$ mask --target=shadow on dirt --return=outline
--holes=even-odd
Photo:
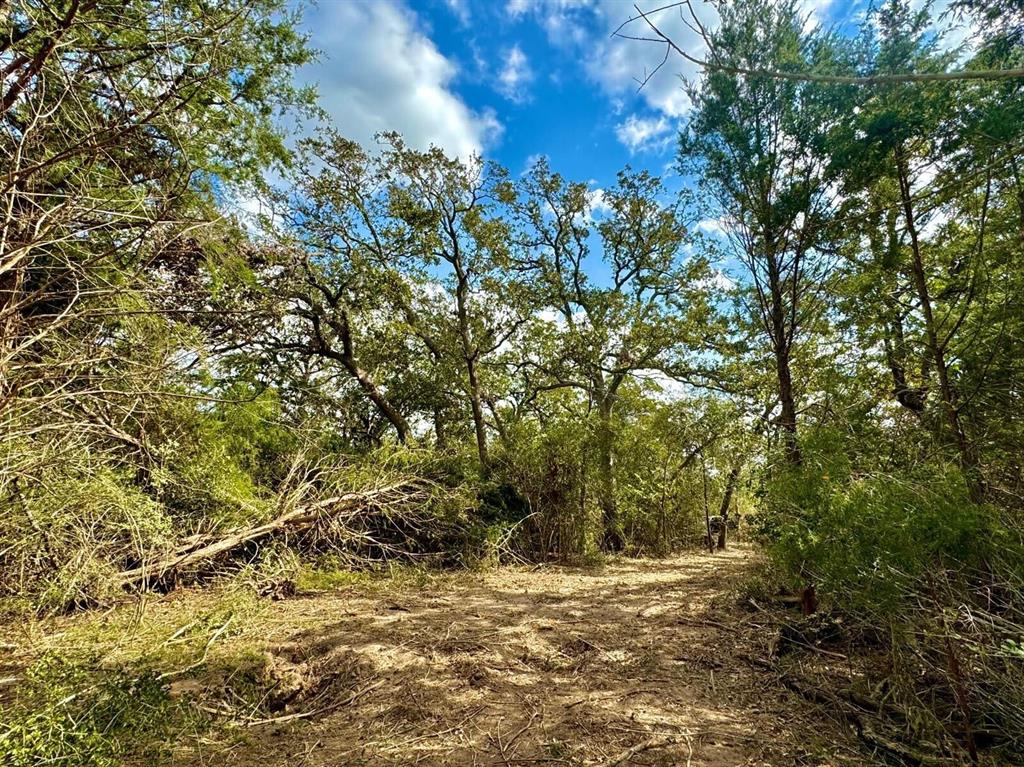
[[[573,568],[502,569],[484,576],[468,574],[440,587],[391,589],[371,594],[354,589],[277,603],[268,636],[264,672],[272,675],[281,713],[253,726],[217,760],[224,765],[438,765],[605,764],[636,746],[629,764],[762,765],[821,764],[844,734],[800,723],[800,705],[770,675],[744,659],[764,652],[765,629],[736,607],[728,592],[757,561],[748,550],[738,549],[711,556],[700,552],[663,560],[618,561],[592,570]],[[288,699],[288,685],[300,688]]]

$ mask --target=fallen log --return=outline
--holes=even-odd
[[[424,497],[422,486],[407,481],[372,490],[343,494],[296,507],[265,523],[251,527],[230,531],[213,540],[192,536],[170,553],[154,561],[144,563],[138,567],[123,571],[116,576],[115,583],[125,588],[163,580],[180,568],[214,558],[279,531],[302,532],[325,518],[337,519],[347,514],[354,517],[370,508],[410,502]]]

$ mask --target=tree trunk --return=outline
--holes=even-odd
[[[733,464],[728,475],[724,494],[719,515],[722,521],[717,543],[717,549],[722,550],[726,549],[727,537],[727,524],[729,517],[729,509],[742,467],[742,459],[737,459]]]
[[[433,416],[436,448],[441,451],[447,450],[448,442],[443,413],[440,407],[434,407]]]
[[[883,341],[886,358],[893,383],[893,394],[899,404],[919,416],[924,412],[924,393],[922,389],[914,388],[908,384],[905,363],[905,341],[902,328],[902,320],[896,316],[883,323]]]
[[[611,394],[602,391],[599,401],[599,426],[598,431],[600,504],[602,515],[602,550],[616,552],[623,550],[624,543],[619,520],[615,495],[614,436],[611,422],[613,406]]]
[[[702,451],[701,453],[702,482],[703,490],[703,502],[706,526],[706,537],[709,553],[713,553],[715,549],[715,544],[712,539],[709,506],[708,483],[708,476],[706,462]]]
[[[905,221],[910,239],[912,259],[911,267],[925,328],[927,345],[935,366],[943,408],[957,451],[959,463],[964,472],[971,500],[979,504],[984,498],[984,489],[980,473],[978,459],[973,446],[967,435],[960,417],[957,394],[951,382],[945,351],[945,345],[939,338],[914,212],[907,162],[898,149],[894,153]]]
[[[776,361],[781,407],[780,424],[782,428],[787,460],[791,464],[797,466],[802,463],[802,456],[799,446],[797,435],[797,422],[796,407],[791,375],[789,350],[788,345],[784,349],[776,350]]]
[[[478,379],[475,356],[466,360],[470,391],[470,398],[478,455],[481,466],[485,474],[489,471],[490,467],[485,420],[482,401],[481,387]]]
[[[381,509],[414,507],[425,502],[429,495],[428,490],[418,483],[400,482],[391,485],[362,492],[354,492],[315,501],[292,508],[274,519],[251,527],[229,531],[216,538],[197,535],[183,540],[177,548],[162,557],[118,574],[115,582],[125,586],[159,581],[184,566],[215,559],[253,541],[259,540],[284,529],[295,534],[307,529],[326,517],[341,520],[368,513],[379,514]]]
[[[9,395],[14,384],[11,373],[15,359],[18,343],[18,337],[20,328],[22,288],[24,279],[24,265],[13,265],[6,273],[0,273],[0,403],[4,403]]]
[[[29,209],[32,192],[26,180],[20,176],[15,179],[13,187],[3,200],[4,210],[3,221],[0,227],[0,410],[16,392],[17,383],[14,379],[14,365],[16,356],[26,308],[24,290],[31,259],[34,255],[32,227],[36,218]]]
[[[669,484],[669,470],[668,472],[669,458],[667,453],[663,461],[660,499],[659,506],[659,548],[666,552],[670,551],[667,515],[667,492]]]
[[[463,358],[467,373],[471,409],[474,426],[478,455],[482,471],[486,475],[490,469],[485,419],[483,408],[483,395],[477,368],[478,349],[474,345],[470,326],[469,307],[469,278],[462,264],[457,238],[453,232],[452,239],[455,249],[451,260],[457,276],[456,295],[456,307]]]
[[[582,555],[587,553],[589,542],[588,534],[589,530],[587,508],[588,486],[588,458],[586,445],[582,444],[580,452],[580,475],[578,505],[578,517],[572,531],[573,539],[574,553]]]
[[[396,431],[400,443],[407,444],[411,439],[411,430],[406,420],[381,392],[367,372],[358,366],[350,357],[343,363],[348,371],[356,380],[360,387],[378,410],[388,421]]]
[[[791,373],[791,352],[793,328],[787,326],[786,313],[781,275],[777,256],[768,247],[767,262],[771,305],[769,309],[773,350],[775,358],[781,408],[779,422],[782,429],[787,461],[792,465],[800,465],[803,461],[797,438],[797,413]]]
[[[399,441],[404,444],[411,440],[411,430],[406,420],[379,389],[368,372],[360,367],[355,357],[348,316],[347,312],[342,312],[339,329],[342,343],[342,352],[338,358],[347,371],[355,380],[380,413],[386,418],[396,431]],[[322,335],[318,334],[322,343]]]

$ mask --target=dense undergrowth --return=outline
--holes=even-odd
[[[37,459],[47,466],[31,476],[8,482],[10,513],[0,519],[0,535],[7,544],[0,553],[0,570],[4,574],[0,606],[9,617],[26,612],[50,613],[109,604],[125,596],[117,574],[157,560],[179,542],[201,534],[213,538],[270,521],[290,505],[340,492],[357,492],[403,481],[428,482],[429,495],[417,508],[381,508],[359,520],[328,520],[314,533],[297,539],[273,538],[175,575],[179,584],[242,571],[285,580],[291,570],[325,558],[354,569],[378,570],[392,562],[415,562],[436,567],[473,566],[488,563],[586,558],[596,553],[598,542],[592,531],[600,512],[581,480],[579,458],[563,445],[525,443],[520,449],[498,457],[494,473],[481,479],[470,457],[433,451],[383,448],[362,455],[307,448],[297,453],[289,441],[279,453],[253,442],[214,416],[204,416],[203,428],[183,441],[180,429],[168,446],[154,444],[154,454],[173,451],[173,459],[156,459],[144,476],[75,443],[50,447],[44,459],[17,445],[7,445],[9,462]],[[645,530],[641,510],[665,499],[663,489],[634,489],[635,498],[622,504],[633,548],[666,547],[665,528]],[[701,506],[680,513],[680,500],[697,501],[692,475],[688,485],[677,483],[668,532],[676,542],[699,540],[703,523]]]
[[[676,177],[626,168],[602,185],[563,178],[543,156],[519,175],[480,157],[456,157],[385,132],[367,149],[330,126],[294,71],[312,59],[295,4],[281,0],[98,0],[89,3],[22,0],[0,13],[4,89],[0,104],[0,617],[11,628],[69,613],[88,615],[187,586],[241,586],[235,607],[155,638],[159,653],[98,658],[89,652],[22,658],[3,682],[2,754],[16,764],[159,763],[174,728],[203,728],[203,718],[170,693],[174,668],[205,667],[207,643],[236,627],[247,599],[279,597],[410,567],[418,574],[507,563],[592,562],[604,555],[664,555],[740,528],[757,537],[772,561],[772,592],[802,591],[804,607],[840,617],[850,640],[883,659],[872,697],[904,724],[905,736],[973,761],[993,752],[1018,759],[1024,746],[1024,468],[1023,179],[1019,164],[1024,137],[1024,25],[1017,2],[956,0],[946,15],[975,23],[976,41],[958,53],[944,43],[931,8],[894,0],[871,7],[854,35],[813,26],[797,0],[738,0],[718,5],[706,69],[686,87],[691,108],[679,130]],[[282,125],[302,123],[303,139],[288,143]],[[260,216],[232,208],[239,199],[259,203]]]
[[[21,688],[14,700],[6,701],[4,718],[0,725],[0,753],[4,754],[4,764],[14,767],[32,767],[39,764],[76,765],[103,767],[128,764],[156,764],[168,762],[171,743],[184,732],[199,734],[207,725],[201,714],[192,707],[170,698],[166,686],[156,673],[129,669],[102,668],[89,673],[89,659],[49,656],[39,661],[25,672]]]
[[[1014,515],[996,507],[971,503],[963,477],[955,467],[930,467],[915,474],[854,473],[835,453],[811,454],[805,467],[769,484],[754,523],[772,558],[777,582],[798,589],[814,586],[821,610],[842,623],[841,638],[850,651],[871,658],[862,693],[880,709],[893,711],[910,741],[937,744],[956,758],[972,762],[979,753],[1000,754],[1012,762],[1024,755],[1024,717],[1019,702],[1024,694],[1024,659],[1019,644],[1024,632],[1024,533]]]

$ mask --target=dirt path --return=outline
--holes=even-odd
[[[750,661],[766,653],[770,631],[761,614],[740,610],[730,590],[756,563],[750,551],[734,550],[712,556],[699,553],[658,561],[619,561],[597,569],[557,568],[503,569],[489,575],[463,575],[440,587],[391,589],[378,594],[353,589],[276,603],[265,627],[268,658],[284,698],[291,687],[307,686],[282,713],[321,710],[317,715],[247,727],[244,742],[217,757],[217,764],[305,767],[356,765],[682,765],[706,766],[867,764],[850,750],[845,732],[781,687],[774,676]]]

